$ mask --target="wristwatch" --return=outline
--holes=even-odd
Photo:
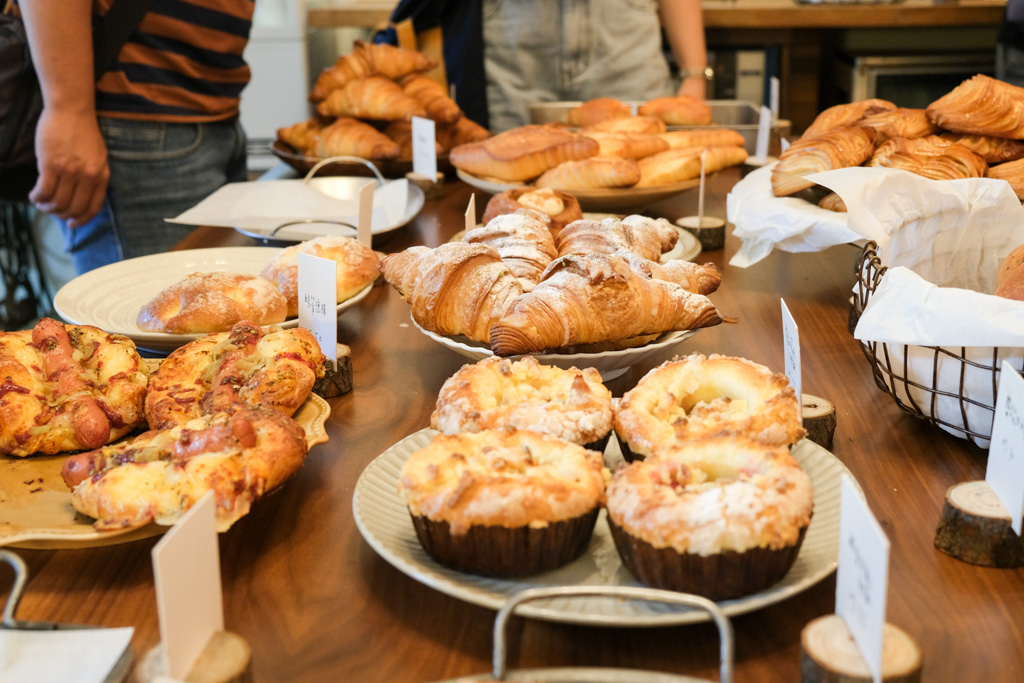
[[[685,79],[694,78],[701,78],[709,81],[714,78],[714,70],[710,67],[705,67],[701,69],[697,69],[681,68],[680,71],[681,78]]]

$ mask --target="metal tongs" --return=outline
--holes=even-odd
[[[28,580],[28,568],[20,556],[8,550],[0,549],[0,560],[11,566],[15,574],[13,584],[2,614],[0,629],[28,631],[85,630],[101,628],[87,625],[18,620],[15,615]],[[134,658],[132,647],[127,647],[107,677],[105,683],[113,683],[125,680],[130,672]]]

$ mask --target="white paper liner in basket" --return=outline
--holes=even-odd
[[[854,335],[863,344],[876,344],[874,353],[903,374],[902,382],[885,373],[875,373],[902,406],[908,403],[948,432],[987,447],[991,429],[999,365],[1006,359],[1015,368],[1024,368],[1024,303],[993,296],[998,266],[1010,251],[1024,242],[1024,208],[1006,181],[987,179],[935,181],[904,171],[880,168],[849,168],[808,176],[816,182],[837,192],[849,208],[849,229],[877,243],[880,265],[888,268],[861,313]],[[864,288],[863,273],[854,290]]]

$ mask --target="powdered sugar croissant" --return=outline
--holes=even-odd
[[[652,261],[658,261],[663,253],[672,249],[678,240],[680,232],[664,219],[655,219],[637,215],[631,215],[621,220],[607,219],[600,221],[585,219],[574,221],[560,231],[556,243],[559,256],[591,254],[595,253],[608,254],[620,250],[630,251]]]
[[[491,327],[507,310],[515,298],[523,292],[520,283],[501,259],[498,251],[489,245],[452,242],[433,249],[421,246],[412,247],[402,252],[387,255],[380,262],[379,267],[384,277],[411,306],[412,317],[422,328],[444,335],[464,335],[474,341],[489,342]]]
[[[652,279],[634,271],[627,260],[619,255],[563,256],[552,262],[542,280],[533,291],[516,298],[507,314],[492,327],[490,342],[493,353],[503,356],[538,352],[547,349],[648,335],[673,330],[684,330],[710,326],[722,322],[716,308],[706,297],[688,292],[678,285],[664,280]]]
[[[547,225],[546,216],[529,209],[520,209],[512,213],[496,216],[485,225],[469,231],[465,234],[464,241],[468,243],[486,244],[495,248],[502,260],[519,280],[525,292],[532,290],[548,265],[557,255],[553,237]]]

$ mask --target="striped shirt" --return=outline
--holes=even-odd
[[[119,53],[117,65],[105,73],[97,84],[96,106],[98,115],[107,117],[176,122],[221,120],[237,116],[239,107],[239,95],[249,80],[251,71],[241,55],[248,41],[255,0],[155,0],[150,10]],[[105,14],[114,0],[93,0],[94,13]]]

